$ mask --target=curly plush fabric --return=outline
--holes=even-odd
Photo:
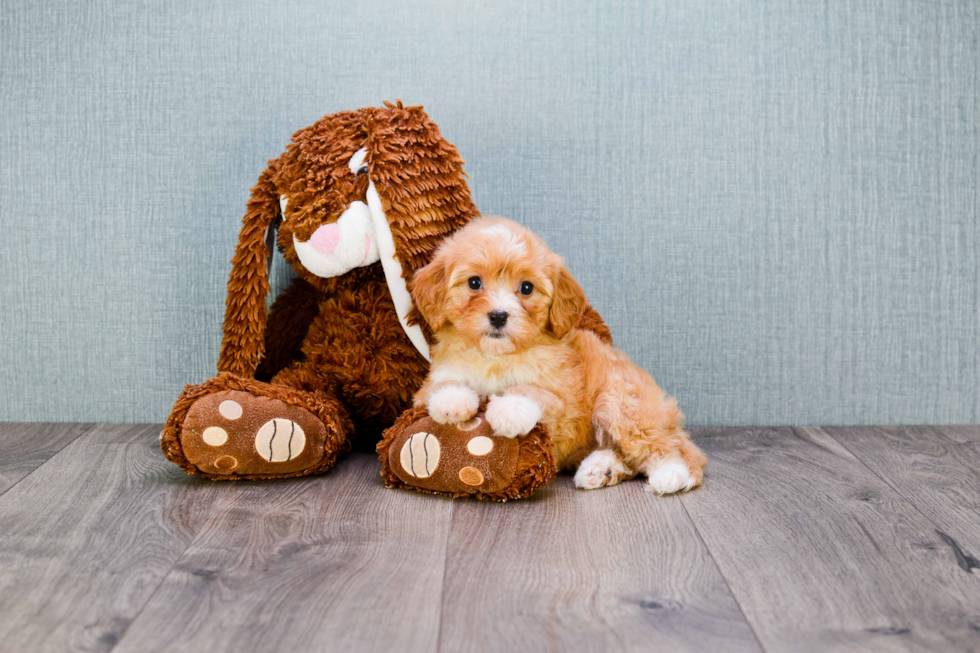
[[[262,333],[266,322],[267,279],[265,233],[282,216],[278,234],[278,246],[301,279],[325,296],[349,291],[351,284],[340,282],[349,276],[321,278],[305,270],[294,249],[293,236],[305,243],[320,225],[335,222],[352,201],[365,198],[369,178],[376,185],[406,280],[426,262],[444,237],[478,215],[462,172],[462,159],[420,107],[403,108],[401,104],[333,114],[296,133],[288,149],[262,173],[247,207],[229,281],[224,334],[218,370],[252,377],[267,345]],[[353,177],[347,167],[351,155],[363,146],[368,149],[369,175]],[[280,197],[286,200],[288,215],[280,216]]]

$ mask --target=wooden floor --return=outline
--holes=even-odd
[[[157,426],[0,424],[0,651],[195,651],[671,651],[980,651],[980,427],[743,428],[694,429],[709,458],[705,487],[686,495],[662,498],[646,492],[639,480],[592,492],[576,491],[565,475],[530,500],[498,505],[384,489],[373,456],[351,455],[322,477],[273,482],[212,483],[187,476],[161,457]]]

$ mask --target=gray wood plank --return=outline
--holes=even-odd
[[[962,443],[973,442],[980,442],[980,425],[946,425],[934,427],[945,436],[956,442]]]
[[[6,491],[86,431],[92,428],[92,424],[26,423],[0,423],[0,496]]]
[[[115,653],[164,651],[381,651],[434,651],[437,645],[445,552],[452,505],[449,499],[383,488],[375,455],[354,455],[341,460],[326,476],[285,481],[223,485],[210,520],[120,642]]]
[[[759,645],[676,496],[662,498],[644,491],[639,480],[589,492],[574,489],[570,476],[561,476],[530,500],[504,504],[457,501],[454,511],[447,561],[440,651],[701,651],[705,650],[760,651]]]
[[[948,549],[948,555],[959,562],[965,571],[971,571],[971,558],[976,568],[980,567],[980,513],[980,439],[962,438],[963,428],[890,426],[886,427],[827,427],[827,432],[856,455],[872,470],[930,519],[942,534],[940,538]]]
[[[813,429],[693,429],[709,458],[706,487],[681,499],[766,651],[980,651],[980,576],[963,573],[936,532],[936,526],[827,434]]]
[[[163,458],[158,445],[159,426],[100,425],[87,431],[0,497],[0,649],[7,651],[110,651],[196,533],[213,500],[213,486],[187,476]]]

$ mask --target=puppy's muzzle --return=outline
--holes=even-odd
[[[497,330],[501,329],[506,325],[509,314],[505,311],[499,310],[495,310],[488,314],[489,323]]]

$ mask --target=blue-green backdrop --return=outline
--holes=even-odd
[[[625,350],[677,397],[692,424],[740,424],[977,422],[980,368],[980,221],[978,217],[980,94],[980,5],[974,0],[809,0],[386,2],[257,2],[252,0],[71,2],[3,1],[0,18],[0,253],[0,420],[162,421],[183,384],[208,379],[217,357],[227,273],[247,193],[268,158],[278,155],[293,132],[327,113],[395,99],[424,106],[465,159],[480,210],[512,217],[537,230],[567,261]]]

